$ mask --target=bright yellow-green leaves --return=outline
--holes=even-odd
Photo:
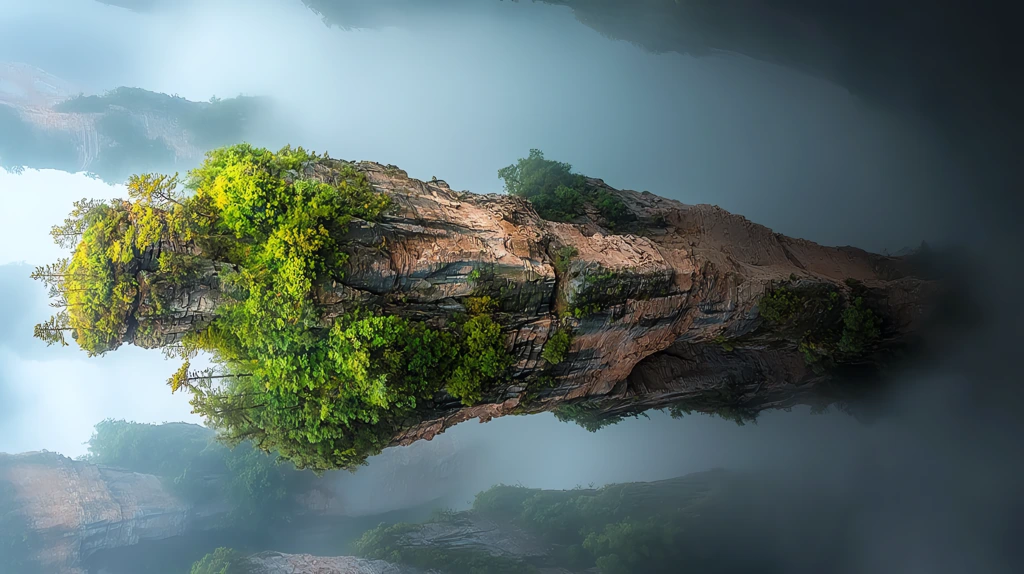
[[[62,289],[67,304],[68,324],[80,346],[92,355],[101,354],[119,345],[127,327],[127,316],[137,292],[137,283],[134,277],[123,273],[123,265],[133,257],[136,249],[132,237],[125,234],[129,228],[127,212],[114,206],[102,206],[97,208],[100,212],[85,230],[65,272]]]
[[[189,290],[200,280],[219,289],[220,302],[212,321],[185,336],[173,354],[187,360],[168,382],[173,391],[189,389],[194,408],[231,441],[253,441],[261,448],[277,451],[298,466],[323,470],[357,465],[386,445],[395,428],[444,389],[468,405],[480,401],[484,390],[502,378],[512,363],[499,325],[488,314],[496,305],[481,298],[469,318],[455,318],[443,327],[429,327],[422,322],[360,310],[332,318],[317,304],[319,287],[342,278],[348,226],[353,218],[376,221],[390,205],[388,196],[376,192],[363,173],[354,166],[289,147],[275,153],[243,144],[213,151],[180,190],[178,177],[149,174],[132,177],[128,186],[131,200],[82,207],[61,229],[82,235],[68,264],[59,266],[59,290],[67,296],[67,313],[36,330],[49,341],[61,343],[65,325],[73,331],[80,345],[94,355],[121,345],[131,324],[151,336],[166,308],[160,293]],[[189,360],[202,350],[211,354],[219,364],[217,372],[189,373]],[[156,262],[141,256],[158,243],[161,251]],[[129,313],[142,306],[150,316],[129,317]],[[141,292],[148,297],[146,306],[138,305]]]
[[[463,404],[471,405],[481,400],[482,391],[486,382],[494,380],[510,367],[513,361],[506,349],[500,326],[488,315],[478,315],[469,319],[462,328],[464,339],[464,349],[460,362],[452,374],[446,388],[451,395],[462,400]]]
[[[188,372],[190,368],[190,361],[185,360],[182,364],[168,380],[168,385],[170,386],[172,393],[176,392],[184,386],[188,386]]]
[[[165,234],[165,222],[156,209],[148,206],[140,207],[140,215],[133,227],[135,231],[135,247],[139,249],[143,249],[148,246],[157,243]]]

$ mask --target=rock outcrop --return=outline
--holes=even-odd
[[[836,292],[837,299],[852,300],[856,289],[882,319],[883,336],[873,360],[884,360],[885,348],[905,343],[920,328],[938,285],[912,276],[913,258],[884,257],[853,248],[831,248],[777,234],[740,216],[709,205],[689,206],[648,193],[615,190],[592,178],[587,186],[619,196],[635,220],[611,232],[596,211],[574,223],[545,222],[523,199],[504,195],[478,195],[451,190],[445,183],[416,181],[392,166],[361,163],[374,185],[394,199],[398,209],[382,223],[353,231],[354,250],[344,281],[329,292],[340,305],[352,300],[377,303],[387,311],[440,320],[445,314],[462,309],[468,296],[492,295],[516,358],[516,382],[475,407],[437,408],[436,415],[395,438],[396,445],[432,437],[455,423],[474,418],[484,420],[514,412],[549,410],[569,401],[589,400],[610,412],[661,407],[680,400],[727,394],[728,404],[755,409],[791,404],[807,391],[832,377],[817,371],[799,351],[804,333],[775,328],[759,316],[758,303],[766,293],[782,285],[806,292]],[[545,343],[560,329],[571,329],[575,336],[563,362],[553,366],[540,357]],[[855,362],[872,363],[872,356],[862,356]]]
[[[608,418],[683,403],[683,409],[755,411],[805,401],[846,367],[869,370],[885,363],[893,351],[909,344],[919,332],[939,292],[939,284],[915,276],[921,255],[901,257],[878,256],[852,247],[827,247],[782,235],[712,205],[687,205],[648,193],[612,189],[599,179],[587,179],[588,190],[620,199],[629,215],[613,228],[594,207],[571,223],[545,221],[525,199],[507,195],[483,195],[454,191],[442,180],[418,181],[394,166],[363,162],[355,164],[378,191],[391,197],[394,208],[378,223],[354,223],[349,231],[348,260],[343,279],[320,287],[315,295],[326,323],[357,305],[441,325],[476,299],[488,298],[516,359],[510,383],[486,393],[483,401],[468,407],[441,395],[392,439],[397,446],[429,438],[462,421],[554,409],[570,404]],[[200,280],[201,298],[177,294],[165,308],[167,314],[145,324],[145,335],[124,340],[141,346],[165,346],[181,338],[183,324],[203,323],[211,312],[203,303],[217,300],[216,268],[212,266]],[[333,182],[342,161],[326,160],[308,164],[304,177]],[[541,353],[555,333],[571,341],[561,360]],[[765,318],[760,303],[770,295],[784,308]]]
[[[157,477],[94,465],[69,459],[56,453],[41,452],[16,455],[0,454],[0,481],[9,484],[16,510],[33,536],[29,557],[43,567],[43,572],[78,574],[84,559],[98,550],[128,546],[146,540],[157,540],[180,535],[188,530],[209,525],[225,508],[195,509],[168,491]]]
[[[274,552],[264,552],[245,558],[246,565],[250,567],[254,574],[421,574],[422,571],[410,567],[402,566],[379,560],[367,560],[348,556],[328,557],[305,555],[285,554]]]
[[[252,117],[267,110],[267,102],[259,98],[237,98],[220,102],[196,102],[139,89],[119,88],[102,96],[83,96],[75,86],[34,67],[21,64],[0,63],[0,167],[19,169],[23,167],[93,173],[107,181],[121,183],[133,172],[184,170],[199,163],[207,149],[249,137]]]
[[[426,522],[383,525],[365,533],[354,547],[359,555],[394,563],[373,563],[382,568],[418,567],[439,574],[450,572],[478,572],[548,574],[596,572],[595,563],[609,565],[624,548],[645,546],[631,558],[631,569],[620,568],[624,572],[670,572],[664,565],[678,565],[684,556],[695,571],[747,571],[733,566],[715,569],[716,563],[764,561],[766,571],[774,571],[772,549],[774,534],[762,530],[774,517],[771,490],[761,491],[772,480],[719,469],[656,482],[612,484],[598,489],[544,490],[500,485],[479,494],[472,510],[439,513]],[[251,564],[271,566],[259,574],[286,572],[349,572],[334,565],[367,564],[352,558],[320,558],[263,553],[249,558]],[[626,535],[618,547],[601,547],[600,534],[612,532]],[[745,541],[743,557],[721,556],[738,541]],[[311,570],[294,569],[298,564]],[[713,563],[713,568],[696,567]]]
[[[0,518],[8,514],[17,523],[0,522],[0,536],[24,537],[17,556],[27,564],[38,565],[44,574],[85,574],[84,565],[92,555],[148,542],[223,529],[223,519],[231,509],[227,501],[213,501],[196,506],[176,495],[156,476],[77,461],[49,451],[14,455],[0,454]],[[450,439],[386,451],[358,473],[331,473],[316,481],[306,491],[292,493],[296,519],[289,531],[300,528],[303,516],[318,521],[385,513],[424,504],[452,494],[446,489],[460,469],[456,446]],[[340,570],[336,572],[404,572],[408,570]],[[7,572],[6,555],[0,554],[0,572]],[[275,572],[312,572],[316,570],[271,570]]]

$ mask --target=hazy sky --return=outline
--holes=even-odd
[[[453,187],[487,193],[501,190],[495,171],[535,147],[615,186],[646,190],[687,202],[714,203],[787,234],[827,243],[893,250],[925,240],[986,237],[986,247],[1008,246],[981,269],[966,274],[998,321],[976,333],[963,329],[942,364],[905,375],[904,416],[868,427],[839,415],[811,416],[804,411],[766,413],[756,427],[696,416],[677,421],[657,413],[592,434],[547,415],[500,418],[482,426],[470,421],[448,432],[471,456],[462,475],[467,493],[500,481],[546,487],[663,478],[715,466],[756,466],[786,470],[797,498],[816,490],[852,502],[857,510],[849,527],[850,571],[912,573],[1013,572],[1010,553],[1023,526],[1020,443],[1024,408],[1019,389],[1020,301],[1000,302],[1021,284],[1017,234],[1000,238],[998,224],[975,229],[964,214],[983,201],[964,177],[956,155],[940,147],[927,129],[863,104],[839,87],[751,60],[649,54],[627,43],[610,41],[579,23],[566,10],[527,2],[491,2],[471,15],[439,14],[420,25],[350,32],[326,27],[297,0],[185,0],[169,14],[141,15],[83,0],[0,0],[0,60],[24,61],[98,91],[124,84],[200,99],[241,94],[274,96],[288,119],[267,129],[265,145],[301,144],[339,157],[397,164],[416,178],[445,178]],[[175,366],[154,353],[128,347],[94,360],[75,349],[48,348],[31,339],[31,326],[49,314],[41,287],[26,279],[31,267],[59,255],[46,233],[78,197],[116,197],[122,191],[80,175],[29,171],[0,178],[0,452],[45,448],[80,455],[92,425],[106,416],[151,422],[191,419],[185,398],[171,396],[163,382]],[[795,504],[779,521],[817,515]],[[806,555],[807,538],[794,538],[793,556]],[[1018,212],[991,201],[993,214],[1017,217]]]
[[[0,60],[26,61],[98,90],[128,85],[200,99],[241,94],[275,96],[288,116],[261,145],[299,144],[349,159],[369,159],[398,165],[417,178],[443,177],[455,188],[484,192],[501,191],[495,171],[535,147],[613,185],[652,192],[691,203],[715,203],[786,233],[822,242],[892,250],[943,236],[950,197],[961,181],[954,162],[919,128],[865,106],[838,87],[751,60],[649,54],[630,44],[610,41],[577,22],[567,10],[525,2],[494,2],[489,12],[433,19],[414,28],[346,31],[328,27],[296,0],[229,0],[189,3],[168,14],[144,15],[81,0],[0,1]],[[184,397],[171,397],[163,383],[175,366],[155,354],[128,347],[96,360],[75,349],[47,349],[31,339],[31,325],[48,315],[41,288],[24,279],[28,267],[3,267],[3,315],[19,318],[2,324],[0,394],[13,400],[0,422],[0,450],[50,449],[78,455],[93,423],[107,416],[145,421],[191,420]],[[79,197],[117,197],[122,190],[79,175],[28,170],[22,175],[0,174],[0,263],[44,263],[60,255],[46,233]],[[574,428],[569,436],[594,446],[610,444],[627,426],[644,432],[687,423],[632,421],[594,437]],[[699,449],[694,433],[755,432],[720,429],[732,423],[716,422],[687,433],[686,444]],[[573,464],[554,449],[551,463]]]

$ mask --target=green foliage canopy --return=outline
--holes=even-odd
[[[544,359],[553,365],[561,363],[566,357],[571,346],[573,338],[573,331],[569,328],[558,328],[551,336],[545,344],[541,354]]]
[[[221,547],[206,555],[201,559],[193,564],[190,570],[190,574],[245,574],[252,569],[245,566],[243,558],[238,552],[231,548]]]
[[[750,507],[738,493],[749,489],[744,476],[716,470],[656,483],[613,484],[598,489],[544,490],[500,484],[477,495],[471,512],[502,525],[511,525],[550,545],[548,564],[575,571],[589,571],[594,567],[602,574],[624,574],[637,572],[676,573],[682,564],[695,571],[725,572],[760,571],[749,567],[763,557],[764,548],[747,549],[737,557],[729,549],[730,540],[763,537],[763,529],[771,520]],[[402,545],[402,536],[416,529],[416,525],[397,525],[390,532],[384,528],[369,532],[362,542],[376,549],[387,548],[393,557],[403,559],[411,545]],[[465,517],[457,515],[449,519],[457,522]],[[772,565],[764,571],[775,571]],[[752,557],[744,556],[748,549]]]
[[[502,377],[512,362],[498,323],[484,313],[437,328],[414,320],[353,308],[336,317],[326,317],[317,300],[323,286],[342,278],[347,257],[344,237],[353,218],[375,221],[389,208],[389,197],[376,192],[356,166],[288,146],[277,153],[243,144],[211,151],[203,165],[189,174],[182,192],[177,176],[135,175],[129,182],[130,201],[76,205],[76,213],[54,231],[55,239],[79,239],[69,262],[38,269],[37,274],[65,304],[65,309],[37,330],[37,336],[61,344],[67,330],[89,354],[102,354],[127,341],[154,340],[162,318],[161,291],[188,290],[202,267],[214,275],[224,298],[211,321],[186,332],[175,352],[186,361],[169,382],[173,390],[186,389],[193,394],[192,406],[221,432],[230,445],[250,440],[262,450],[277,452],[300,467],[321,470],[353,467],[384,448],[398,425],[443,389],[468,405],[480,400],[484,389]],[[191,372],[189,360],[201,351],[212,354],[219,365],[214,370]],[[152,264],[157,245],[161,255]]]
[[[568,222],[583,214],[586,202],[593,203],[610,228],[630,220],[631,215],[621,199],[604,189],[590,190],[585,176],[572,173],[571,164],[545,159],[542,150],[531,149],[527,157],[499,170],[498,175],[504,182],[506,192],[529,200],[542,218],[552,221]]]
[[[227,519],[240,527],[282,517],[289,512],[285,498],[288,493],[304,490],[311,476],[297,471],[289,464],[283,464],[274,456],[261,452],[248,443],[229,448],[215,440],[215,433],[204,427],[185,423],[147,424],[108,419],[97,424],[88,444],[88,454],[83,458],[93,463],[159,476],[171,490],[196,504],[216,499],[229,502],[233,508]]]

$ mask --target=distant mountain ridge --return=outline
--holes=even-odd
[[[191,500],[165,477],[143,471],[137,464],[127,468],[85,460],[73,460],[54,452],[45,451],[16,454],[0,454],[0,571],[4,574],[87,574],[95,557],[113,555],[116,562],[130,561],[127,554],[140,545],[174,544],[187,537],[218,539],[231,536],[236,526],[227,521],[233,508],[233,501],[220,498]],[[361,517],[401,511],[422,505],[445,493],[443,487],[459,475],[459,454],[453,440],[438,440],[409,449],[392,449],[359,474],[338,474],[316,480],[308,475],[296,491],[288,491],[289,508],[294,509],[287,526],[279,526],[291,530],[307,527],[314,532],[318,525],[350,524]],[[152,428],[189,436],[200,441],[212,440],[214,431],[189,423],[166,423]],[[159,460],[173,458],[173,449]],[[371,526],[380,520],[366,519]],[[217,475],[208,480],[224,480]]]
[[[247,138],[256,119],[270,107],[268,98],[242,96],[223,100],[213,98],[207,102],[198,102],[137,88],[121,87],[101,95],[85,95],[71,83],[26,64],[0,64],[0,168],[16,171],[24,168],[53,169],[71,172],[88,172],[110,183],[120,183],[133,173],[155,171],[184,171],[198,164],[206,150]]]

